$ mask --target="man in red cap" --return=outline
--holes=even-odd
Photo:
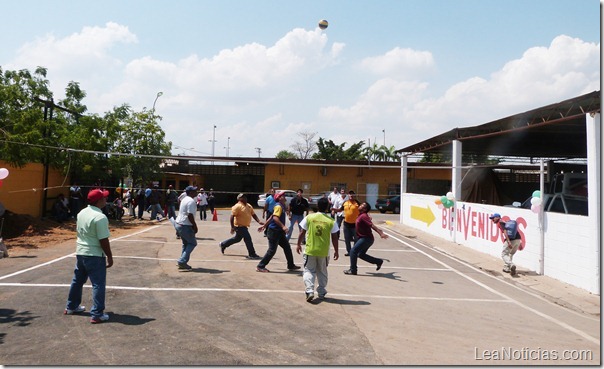
[[[108,224],[108,220],[101,210],[107,203],[108,191],[93,188],[88,194],[87,199],[89,205],[77,214],[76,264],[64,314],[69,315],[85,312],[85,306],[80,305],[82,298],[82,291],[84,283],[90,278],[92,289],[93,306],[90,312],[91,316],[91,323],[95,324],[109,320],[109,316],[104,313],[105,305],[106,271],[113,265],[113,261],[109,238],[110,234]]]

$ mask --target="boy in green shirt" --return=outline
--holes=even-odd
[[[302,250],[302,242],[307,233],[306,242],[304,253],[304,268],[303,279],[305,286],[305,296],[307,302],[311,302],[314,297],[314,286],[315,278],[318,279],[318,283],[317,292],[320,299],[324,298],[327,292],[326,288],[328,281],[327,265],[328,267],[330,238],[334,248],[334,260],[339,259],[338,248],[338,233],[339,229],[335,220],[326,214],[329,204],[327,198],[321,198],[317,204],[319,212],[311,214],[305,217],[299,225],[302,229],[298,238],[297,247],[296,251],[299,255]]]

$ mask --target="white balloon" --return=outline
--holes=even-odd
[[[539,197],[532,197],[531,200],[531,204],[533,205],[540,206],[542,202],[542,199]]]
[[[447,192],[446,196],[448,200],[449,199],[450,200],[454,200],[455,198],[454,194],[451,192]]]
[[[0,180],[5,179],[9,174],[9,173],[8,169],[4,168],[0,168]]]

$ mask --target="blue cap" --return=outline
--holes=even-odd
[[[501,218],[501,215],[498,213],[494,213],[493,215],[489,217],[489,219],[493,219],[497,217],[500,218]]]
[[[188,186],[185,188],[185,192],[197,191],[197,187],[193,186]]]

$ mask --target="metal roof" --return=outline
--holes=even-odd
[[[451,153],[451,141],[458,140],[462,142],[462,150],[464,154],[475,154],[499,156],[526,157],[537,158],[541,157],[574,158],[587,158],[586,125],[585,114],[600,112],[600,90],[578,97],[473,127],[457,128],[396,151],[408,155],[422,152],[439,153]]]

